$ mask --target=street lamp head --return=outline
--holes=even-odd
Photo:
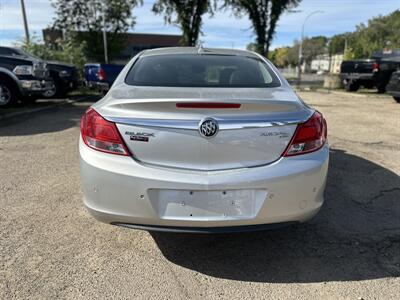
[[[303,26],[304,24],[307,20],[309,18],[313,15],[319,13],[324,13],[324,11],[322,10],[317,10],[313,11],[307,15],[307,16],[304,21]]]
[[[316,10],[308,14],[304,20],[303,25],[302,23],[302,27],[301,40],[303,40],[304,34],[304,28],[307,21],[312,15],[319,13],[324,13],[324,11],[322,10]]]

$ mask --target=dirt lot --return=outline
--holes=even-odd
[[[64,298],[77,299],[104,298],[183,299],[190,298],[333,299],[398,299],[400,292],[400,107],[389,96],[361,96],[357,94],[303,92],[303,99],[324,113],[328,121],[331,158],[325,205],[319,214],[308,223],[273,231],[247,234],[213,235],[204,236],[155,233],[125,229],[99,223],[90,217],[83,208],[80,189],[77,145],[79,130],[79,118],[90,103],[69,104],[47,112],[40,112],[15,120],[3,120],[0,124],[0,299],[21,298],[44,299]]]

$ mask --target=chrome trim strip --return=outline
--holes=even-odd
[[[276,121],[270,120],[268,121],[264,120],[256,119],[254,120],[218,120],[219,124],[220,130],[228,130],[243,129],[262,128],[288,125],[297,124],[302,122],[302,120],[295,119],[291,119]]]
[[[125,118],[119,117],[103,117],[107,120],[116,123],[142,127],[168,128],[171,129],[194,130],[198,130],[200,120],[158,119]],[[271,119],[270,120],[260,119],[223,119],[213,118],[218,121],[219,130],[232,130],[243,129],[262,128],[298,124],[307,121],[308,117],[304,119],[294,118],[288,118],[284,119],[280,118],[275,120]]]

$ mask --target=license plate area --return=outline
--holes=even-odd
[[[191,220],[208,221],[227,220],[250,219],[255,218],[259,211],[267,196],[267,192],[265,189],[237,190],[222,190],[208,191],[190,190],[150,189],[148,193],[153,208],[161,219],[178,220]]]

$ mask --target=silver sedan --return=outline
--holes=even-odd
[[[124,68],[106,96],[86,111],[81,121],[80,151],[81,175],[85,204],[90,213],[98,220],[116,225],[151,230],[197,232],[243,231],[269,228],[308,220],[316,214],[323,204],[329,157],[326,122],[321,113],[306,105],[296,94],[274,66],[262,56],[249,51],[200,48],[165,48],[144,51],[133,58]]]

